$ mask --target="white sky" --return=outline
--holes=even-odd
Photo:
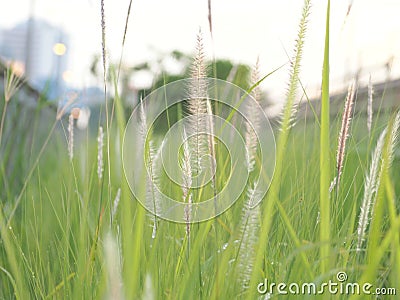
[[[214,47],[209,37],[207,14],[207,0],[133,0],[124,56],[124,61],[131,64],[138,63],[155,56],[157,52],[166,53],[171,50],[177,49],[186,52],[191,52],[195,45],[196,34],[201,26],[206,40],[206,49],[209,57],[227,58],[252,65],[259,54],[261,62],[261,69],[264,75],[287,61],[286,51],[291,54],[298,27],[303,1],[299,0],[282,0],[278,1],[258,0],[212,0],[214,36]],[[350,15],[344,24],[349,0],[336,0],[331,2],[331,76],[333,89],[339,89],[346,85],[347,77],[361,67],[365,75],[371,74],[375,82],[384,79],[384,64],[393,56],[392,78],[400,76],[400,0],[354,0]],[[46,19],[51,23],[62,27],[70,34],[71,46],[69,58],[74,84],[78,86],[88,86],[94,83],[89,74],[88,68],[93,54],[101,52],[100,0],[33,0],[34,15]],[[301,78],[311,95],[315,95],[320,84],[322,64],[326,0],[313,0],[309,26],[306,38]],[[105,0],[107,35],[107,46],[111,60],[117,61],[120,54],[122,37],[129,0]],[[12,0],[1,4],[0,17],[0,27],[10,27],[28,18],[31,0]],[[288,75],[287,66],[265,81],[263,87],[279,100],[285,91]]]

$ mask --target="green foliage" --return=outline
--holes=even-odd
[[[385,115],[375,121],[378,125],[370,140],[365,136],[365,116],[359,115],[354,118],[353,131],[342,179],[343,186],[333,205],[331,231],[331,256],[336,258],[321,279],[320,260],[318,187],[319,167],[318,155],[319,151],[319,127],[313,119],[297,123],[288,139],[280,180],[281,184],[276,215],[272,217],[270,231],[266,244],[258,248],[264,250],[263,263],[254,267],[257,271],[256,280],[247,291],[235,283],[240,271],[234,266],[237,250],[235,242],[238,238],[243,198],[218,220],[201,223],[192,227],[192,240],[189,252],[186,241],[185,226],[159,220],[157,235],[152,239],[152,219],[132,197],[121,171],[119,145],[110,143],[111,177],[111,188],[97,178],[97,146],[94,138],[77,140],[75,159],[70,164],[62,131],[55,131],[46,149],[46,159],[41,159],[26,187],[16,213],[7,226],[10,215],[10,207],[21,188],[7,185],[7,179],[1,175],[2,186],[6,185],[8,193],[2,195],[2,207],[0,261],[0,294],[2,298],[82,298],[87,299],[102,298],[109,293],[105,252],[106,233],[111,232],[120,248],[123,288],[126,298],[142,298],[146,281],[156,298],[180,299],[195,298],[210,299],[225,299],[243,297],[252,290],[256,291],[257,285],[265,277],[274,282],[326,281],[332,279],[336,270],[345,270],[349,276],[348,282],[371,281],[376,286],[398,286],[397,259],[394,265],[391,253],[396,253],[394,234],[398,231],[398,221],[386,223],[380,235],[383,240],[373,252],[373,265],[366,254],[355,252],[356,226],[353,210],[359,211],[363,192],[364,174],[370,159],[369,143],[374,143],[387,122]],[[400,193],[399,174],[390,169],[382,180],[387,191],[380,196],[383,204]],[[114,137],[124,126],[120,108],[116,108],[118,120],[110,131]],[[120,203],[112,222],[111,215],[113,204],[118,188],[122,188]],[[337,133],[341,121],[339,117],[331,123],[331,130]],[[219,241],[214,238],[214,225],[218,231]],[[396,156],[393,164],[397,167],[400,163]],[[58,153],[54,159],[50,159],[53,153]],[[218,273],[215,274],[218,256]],[[337,135],[333,133],[332,144]],[[20,168],[22,178],[26,177]],[[331,160],[335,154],[330,152]]]

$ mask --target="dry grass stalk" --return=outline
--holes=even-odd
[[[368,95],[367,114],[367,126],[369,134],[371,134],[372,121],[373,113],[373,106],[372,108],[373,102],[373,87],[372,83],[371,76],[369,78],[368,91]]]
[[[99,128],[97,141],[98,143],[98,147],[97,166],[97,171],[98,179],[101,180],[103,175],[104,168],[103,159],[103,155],[104,139],[104,135],[103,128],[101,125]]]
[[[212,37],[213,37],[213,33],[212,18],[212,13],[211,0],[208,0],[208,18],[209,28],[211,36]]]
[[[255,164],[255,160],[257,149],[258,142],[258,138],[256,132],[259,128],[260,124],[260,115],[259,107],[255,105],[251,102],[248,102],[247,108],[250,119],[246,123],[246,133],[245,137],[246,147],[248,151],[247,154],[247,165],[249,172],[253,171]],[[260,77],[259,72],[259,59],[258,57],[252,72],[251,81],[251,86],[255,84],[259,81]],[[258,104],[260,104],[261,98],[261,94],[260,87],[256,86],[252,91],[251,95]]]

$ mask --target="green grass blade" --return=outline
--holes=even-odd
[[[329,90],[329,50],[330,12],[330,0],[328,0],[326,19],[325,45],[322,78],[321,117],[320,142],[320,216],[321,220],[320,227],[320,240],[321,244],[320,253],[321,266],[320,270],[323,275],[329,270],[331,257],[330,256],[330,197],[329,193],[330,179],[330,139],[329,135],[330,119],[329,107],[330,103]]]
[[[6,254],[8,262],[10,266],[10,272],[15,281],[15,286],[17,287],[14,291],[16,299],[27,299],[25,294],[27,291],[23,274],[22,274],[20,265],[18,263],[17,254],[16,256],[17,251],[16,248],[12,242],[10,235],[8,231],[10,226],[5,226],[6,224],[5,219],[3,213],[3,207],[0,207],[0,234],[1,238]]]

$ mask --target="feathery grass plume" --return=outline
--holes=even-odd
[[[107,76],[106,71],[107,71],[106,64],[106,34],[105,15],[104,4],[104,0],[101,0],[101,19],[102,47],[102,54],[103,74],[103,78],[105,87],[104,87],[106,90],[106,80]]]
[[[114,220],[116,214],[118,209],[119,201],[120,203],[121,193],[121,188],[118,188],[116,196],[114,200],[111,214],[111,220]]]
[[[188,87],[189,91],[188,110],[190,115],[194,116],[191,120],[188,134],[194,137],[190,141],[190,148],[192,151],[191,160],[192,158],[192,171],[196,174],[200,173],[201,167],[201,158],[207,154],[208,146],[208,140],[204,133],[207,132],[207,123],[205,119],[207,112],[207,105],[206,101],[207,97],[207,86],[206,75],[205,58],[202,34],[200,31],[197,37],[196,53],[191,68],[191,85]]]
[[[360,210],[360,213],[358,221],[357,236],[357,246],[356,250],[360,251],[366,235],[366,230],[369,224],[371,207],[375,206],[374,205],[376,194],[376,189],[379,184],[380,180],[380,166],[382,154],[382,151],[387,130],[385,129],[381,134],[378,140],[375,150],[374,150],[370,167],[369,172],[366,176],[365,184],[364,189],[364,194]]]
[[[153,217],[154,218],[152,234],[152,239],[156,238],[157,226],[157,213],[161,211],[161,206],[160,202],[159,193],[155,193],[155,186],[160,186],[160,178],[158,174],[161,174],[161,170],[160,168],[161,164],[160,159],[162,150],[164,146],[164,141],[156,152],[152,140],[149,140],[149,148],[148,165],[150,169],[150,173],[151,181],[147,183],[147,193],[152,205],[155,213]]]
[[[251,77],[251,81],[250,86],[252,86],[258,83],[260,79],[260,59],[258,56],[255,64],[252,70]],[[251,94],[256,101],[260,104],[261,98],[261,90],[259,85],[258,85],[252,90]]]
[[[365,186],[363,202],[362,203],[357,232],[358,237],[356,250],[360,251],[366,235],[366,229],[369,223],[370,219],[369,215],[373,215],[376,199],[376,194],[378,187],[380,184],[380,178],[383,171],[383,166],[390,167],[393,160],[394,150],[398,140],[400,124],[400,110],[396,115],[390,131],[386,128],[382,133],[377,143],[373,156],[370,168],[370,174],[367,176]],[[382,153],[386,137],[388,142],[387,155],[387,162],[385,163],[382,157]],[[370,210],[372,214],[369,214]]]
[[[347,139],[349,135],[349,130],[351,121],[353,102],[354,104],[355,92],[356,87],[354,80],[349,86],[342,117],[342,121],[341,128],[338,139],[338,144],[336,164],[337,175],[336,176],[337,178],[335,182],[337,187],[339,187],[344,161],[346,146]]]
[[[394,152],[395,147],[398,141],[400,124],[400,111],[396,114],[395,118],[390,135],[389,139],[388,158],[388,166],[391,166],[392,162],[393,162]]]
[[[182,172],[183,176],[183,184],[182,188],[183,196],[183,201],[188,204],[185,207],[185,212],[186,230],[188,241],[190,238],[190,220],[192,200],[192,195],[190,191],[192,184],[192,176],[191,161],[191,157],[189,147],[189,143],[187,137],[186,131],[184,128],[183,137],[183,157],[181,163]]]
[[[300,65],[303,54],[304,46],[305,35],[307,28],[309,13],[310,13],[311,1],[309,0],[305,0],[299,27],[298,35],[296,41],[294,49],[294,53],[290,62],[290,77],[289,86],[287,90],[286,96],[286,100],[281,118],[281,125],[280,129],[283,131],[287,131],[291,128],[296,112],[294,103],[296,99],[298,89],[299,81]]]
[[[208,148],[210,155],[210,162],[212,178],[212,186],[214,190],[214,195],[216,195],[216,163],[215,143],[214,138],[214,129],[213,114],[212,109],[211,102],[209,98],[206,99],[207,118],[207,122],[208,144]]]
[[[101,180],[103,175],[104,168],[103,161],[103,154],[104,140],[104,136],[103,127],[101,126],[99,126],[98,136],[97,140],[98,144],[97,166],[97,171],[98,179]]]
[[[202,79],[206,78],[206,72],[205,57],[203,40],[203,36],[201,30],[200,30],[197,36],[196,47],[196,54],[193,61],[191,68],[191,78],[195,79],[195,80],[199,81],[197,85],[192,86],[192,91],[191,96],[198,98],[200,97],[205,98],[205,93],[206,91],[204,86],[205,82],[202,82]]]
[[[108,294],[107,299],[124,299],[123,290],[123,285],[121,273],[121,265],[120,252],[118,248],[118,245],[115,239],[110,232],[108,233],[105,239],[104,244],[104,251],[106,263],[107,276],[108,280]]]
[[[110,117],[109,108],[108,98],[107,91],[107,62],[106,55],[107,57],[106,44],[106,30],[105,11],[104,7],[105,5],[105,1],[101,0],[101,35],[102,53],[103,75],[104,96],[105,108],[106,130],[106,149],[107,165],[108,177],[107,175],[108,181],[108,197],[111,198],[111,170],[110,147],[110,118],[112,118],[112,112]]]
[[[67,131],[68,129],[68,152],[70,160],[74,159],[73,158],[74,136],[74,117],[72,113],[70,113],[69,118],[68,127]]]
[[[373,106],[372,108],[373,102],[373,95],[374,91],[373,90],[373,86],[371,78],[371,74],[369,78],[368,89],[368,94],[367,113],[367,126],[369,134],[371,134],[372,121],[373,113]]]
[[[394,252],[395,260],[397,260],[399,252],[397,247],[399,242],[398,235],[398,229],[395,224],[397,215],[394,191],[391,186],[390,179],[390,170],[394,153],[394,149],[397,143],[399,126],[400,126],[400,109],[396,115],[391,117],[386,128],[386,135],[382,153],[380,172],[380,182],[376,188],[376,194],[373,205],[372,203],[370,225],[368,231],[367,257],[366,258],[369,262],[376,261],[375,267],[373,267],[372,271],[368,276],[364,273],[362,281],[371,281],[376,276],[379,262],[386,251],[385,249],[390,249]],[[382,233],[383,226],[386,222],[385,212],[387,208],[388,215],[390,222],[390,229],[385,233],[386,227],[385,225]],[[382,245],[384,244],[388,245],[385,247]],[[394,248],[389,245],[393,244]],[[386,235],[389,232],[393,233]]]
[[[249,172],[253,171],[255,164],[255,158],[257,149],[258,141],[257,137],[256,132],[260,125],[260,120],[259,111],[258,107],[249,102],[246,108],[248,110],[248,114],[250,118],[246,123],[246,130],[245,141],[247,150],[247,166]],[[260,78],[259,71],[259,59],[258,57],[256,63],[252,71],[251,77],[251,81],[250,86],[252,86],[258,82]],[[260,87],[256,86],[251,92],[251,96],[260,104],[261,94]]]
[[[143,149],[148,149],[143,154],[146,158],[146,164],[149,169],[148,172],[149,176],[146,183],[146,200],[150,206],[152,206],[154,213],[152,216],[153,220],[152,229],[153,227],[152,236],[153,240],[156,236],[157,226],[157,213],[160,209],[160,201],[158,198],[158,193],[155,192],[154,187],[160,185],[158,174],[159,165],[158,161],[163,145],[156,151],[153,144],[153,141],[149,138],[148,142],[146,137],[149,137],[149,129],[147,124],[147,120],[143,101],[141,101],[139,105],[140,129],[141,139],[140,144]]]
[[[240,246],[237,257],[238,261],[237,265],[239,277],[238,278],[239,282],[244,290],[248,289],[248,284],[253,270],[256,253],[256,247],[258,240],[260,225],[259,219],[260,217],[260,206],[258,205],[254,207],[251,203],[257,203],[260,199],[261,195],[257,190],[256,186],[247,190],[247,200],[243,208],[240,228],[241,240]]]
[[[148,133],[147,119],[146,116],[144,108],[144,103],[142,99],[140,100],[139,109],[139,115],[140,121],[139,126],[139,131],[141,140],[140,143],[140,147],[142,147],[144,148],[146,141],[146,137]]]

